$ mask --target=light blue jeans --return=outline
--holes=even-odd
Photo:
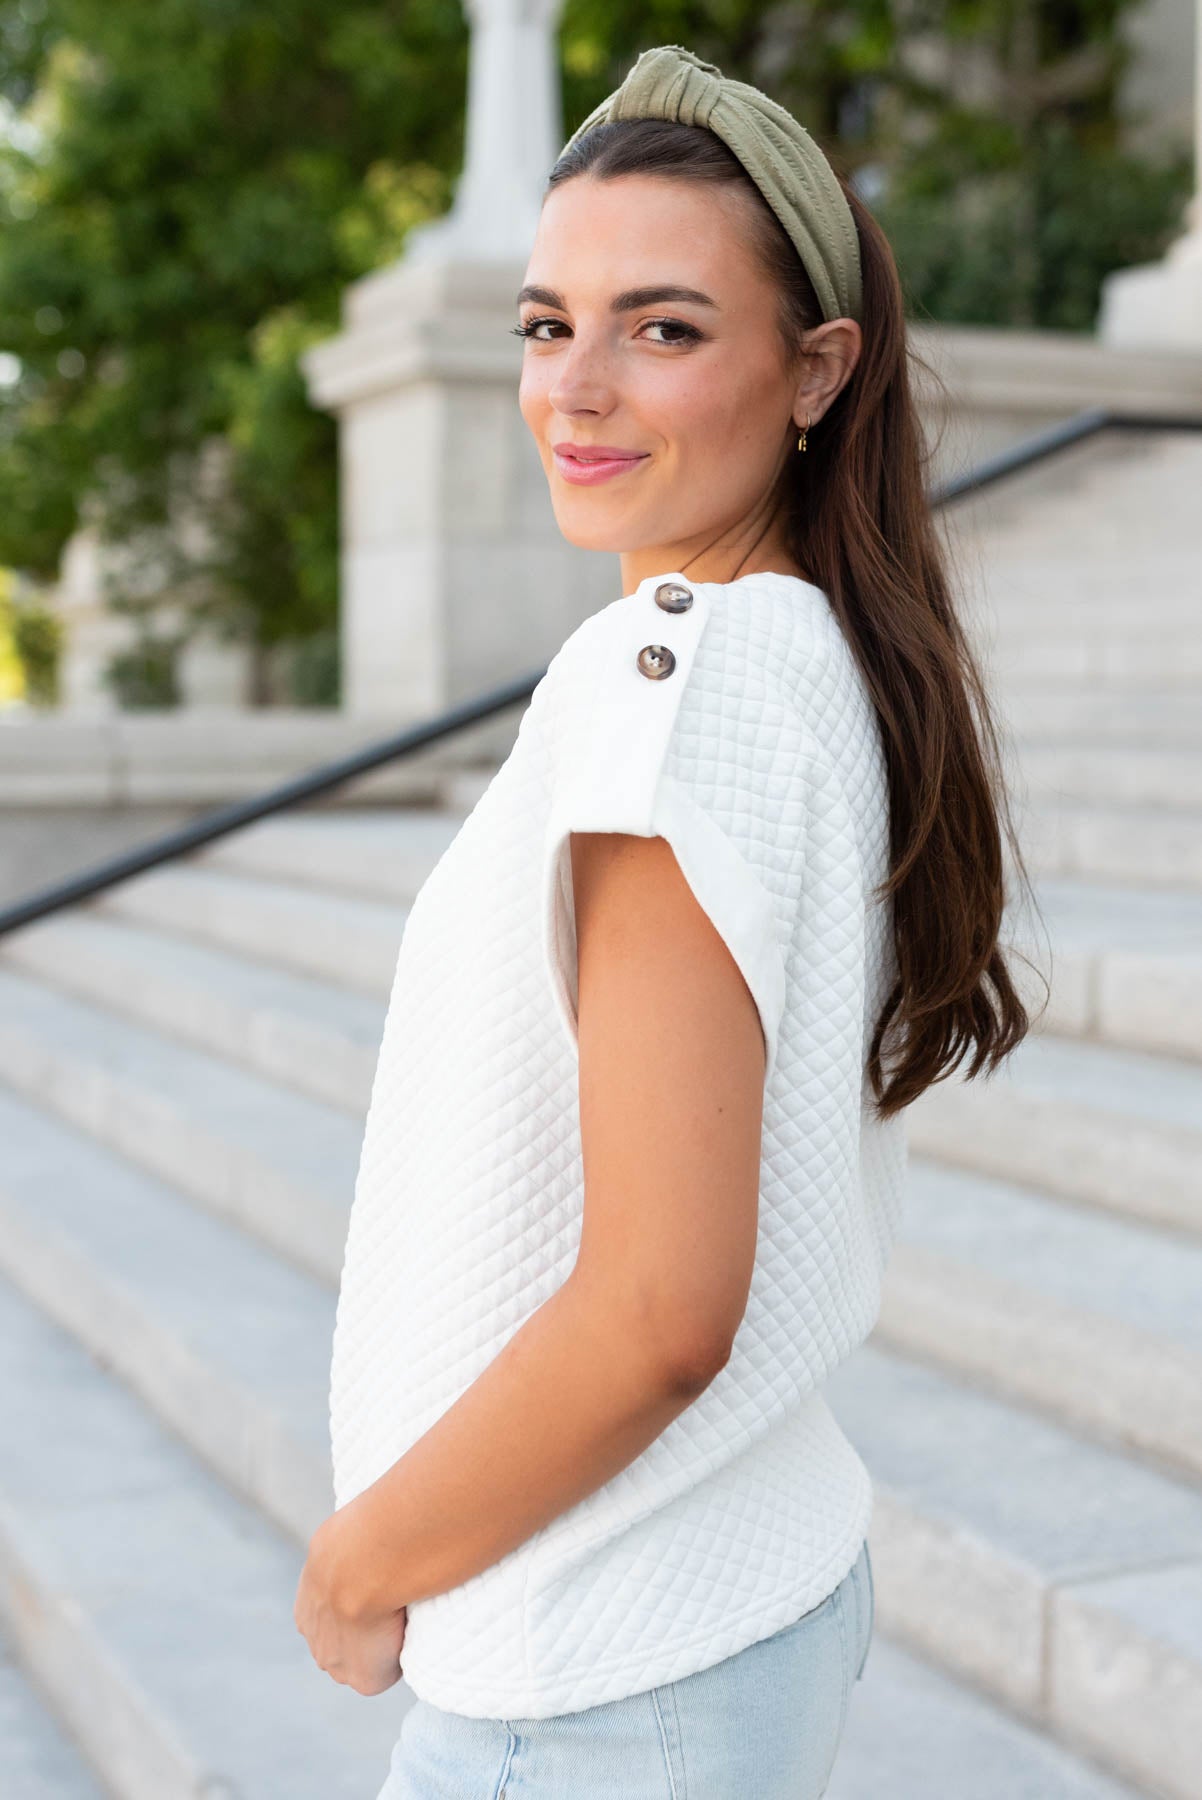
[[[853,1684],[863,1672],[876,1616],[871,1562],[866,1541],[851,1571],[824,1601],[785,1628],[700,1672],[640,1693],[551,1718],[474,1718],[443,1710],[418,1699],[404,1718],[387,1779],[376,1800],[817,1800],[825,1793],[844,1728]]]

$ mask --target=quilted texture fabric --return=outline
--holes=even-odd
[[[422,887],[405,923],[374,1081],[346,1245],[333,1342],[330,1416],[336,1508],[374,1482],[440,1417],[572,1271],[583,1210],[570,831],[602,830],[666,836],[690,885],[733,953],[758,1005],[766,1046],[759,1236],[748,1304],[727,1363],[706,1389],[625,1469],[473,1579],[409,1607],[403,1676],[421,1699],[470,1716],[550,1716],[633,1694],[711,1666],[817,1607],[852,1567],[871,1520],[871,1476],[820,1392],[826,1376],[866,1338],[879,1312],[881,1278],[904,1211],[907,1152],[902,1116],[876,1121],[863,1071],[872,1028],[895,973],[889,905],[872,892],[888,873],[887,777],[875,710],[824,592],[797,577],[761,573],[716,585],[666,570],[590,616],[568,636],[535,690],[509,755]],[[639,664],[645,646],[665,646],[676,659],[670,673],[652,680]],[[693,604],[672,614],[654,599],[663,581],[687,587]]]

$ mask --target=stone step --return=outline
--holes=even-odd
[[[1145,551],[1152,559],[1166,550],[1187,553],[1196,542],[1198,484],[1202,483],[1202,467],[1195,463],[1184,484],[1168,484],[1163,471],[1144,471],[1144,479],[1129,463],[1106,494],[1091,484],[1075,496],[1063,494],[1028,500],[1004,520],[999,513],[990,521],[981,510],[974,533],[983,550],[1002,556],[1059,556],[1067,560],[1075,550],[1084,559],[1096,562],[1109,553],[1116,562],[1126,565],[1137,580]]]
[[[1018,632],[995,634],[991,642],[985,633],[977,634],[981,657],[995,686],[1005,686],[1022,681],[1061,685],[1070,684],[1105,693],[1140,692],[1163,689],[1196,694],[1202,685],[1202,631],[1195,636],[1121,636],[1091,632],[1088,636],[1071,632],[1053,635],[1046,626],[1038,635]]]
[[[19,1663],[9,1631],[0,1616],[0,1793],[8,1800],[106,1800],[106,1792],[84,1760],[78,1748]]]
[[[987,660],[992,652],[1001,649],[1017,669],[1016,655],[1029,645],[1044,655],[1053,651],[1059,659],[1077,648],[1086,640],[1111,658],[1145,658],[1151,639],[1159,640],[1160,646],[1180,646],[1198,635],[1198,602],[1191,598],[1172,611],[1166,605],[1156,616],[1102,611],[1091,617],[1089,604],[1062,606],[1053,597],[1032,598],[1029,604],[1020,604],[997,592],[986,604],[966,613],[965,622],[977,651]],[[1080,665],[1072,662],[1068,669],[1075,678]]]
[[[911,1156],[905,1226],[887,1271],[875,1341],[889,1345],[1062,1422],[1071,1430],[1202,1484],[1202,1243],[1187,1236],[1064,1203],[1041,1191]]]
[[[1150,1800],[1152,1790],[1123,1783],[1001,1706],[973,1684],[952,1678],[946,1671],[874,1630],[862,1678],[852,1686],[844,1732],[826,1794],[828,1800],[1050,1800]]]
[[[1001,715],[1021,745],[1083,742],[1121,747],[1164,747],[1196,750],[1202,746],[1202,706],[1199,693],[1162,690],[1144,692],[1091,692],[1067,683],[1034,685],[1011,680],[1004,691],[993,696]]]
[[[339,1278],[362,1138],[362,1120],[169,1039],[6,968],[0,970],[0,1081],[164,1180],[274,1250],[297,1267],[335,1284]]]
[[[1066,528],[1061,520],[1044,522],[1037,528],[1014,525],[1004,532],[984,532],[974,536],[972,557],[982,577],[981,586],[992,586],[996,577],[1019,584],[1037,579],[1045,568],[1053,571],[1072,588],[1080,570],[1103,606],[1126,606],[1136,615],[1140,604],[1154,609],[1170,599],[1167,589],[1179,588],[1181,601],[1198,588],[1197,519],[1166,526],[1155,520],[1153,531],[1136,534],[1127,510],[1113,517],[1098,517],[1084,534]]]
[[[1197,1060],[1202,1059],[1202,894],[1095,884],[1071,878],[1048,878],[1034,884],[1043,922],[1033,919],[1029,907],[1014,910],[1010,938],[1024,950],[1038,974],[1015,958],[1010,966],[1025,1003],[1033,1013],[1044,1007],[1045,993],[1040,977],[1049,981],[1051,993],[1036,1029]]]
[[[1104,543],[1082,543],[1070,528],[1058,526],[1049,536],[990,542],[988,538],[974,538],[959,547],[953,571],[953,594],[959,615],[971,626],[1028,629],[1036,636],[1069,628],[1106,634],[1116,629],[1136,635],[1142,620],[1147,636],[1167,633],[1196,634],[1198,579],[1197,525],[1186,534],[1158,539],[1148,535],[1123,547],[1108,548]]]
[[[1138,578],[1120,555],[1095,548],[1085,549],[1068,539],[1027,551],[973,548],[972,563],[958,592],[962,615],[972,627],[992,636],[1027,635],[1051,638],[1082,632],[1103,637],[1120,636],[1139,643],[1154,634],[1196,635],[1198,626],[1199,560],[1195,526],[1192,541],[1178,548],[1140,549]]]
[[[829,1378],[826,1391],[834,1412],[873,1475],[875,1503],[869,1534],[880,1632],[984,1691],[1070,1748],[1080,1749],[1121,1777],[1172,1800],[1197,1800],[1197,1770],[1202,1767],[1202,1492],[933,1369],[876,1346],[871,1339]]]
[[[1151,435],[1105,434],[1028,468],[977,495],[953,503],[952,520],[963,517],[990,540],[1054,538],[1068,528],[1087,545],[1098,533],[1108,533],[1117,551],[1128,551],[1152,532],[1189,534],[1197,519],[1197,494],[1202,483],[1202,441],[1196,433],[1177,431]]]
[[[77,908],[33,923],[0,940],[0,958],[6,965],[51,986],[259,1074],[286,1087],[365,1118],[388,1002],[319,980],[120,917],[117,908],[89,911]],[[348,907],[347,930],[360,921],[364,902],[330,900]]]
[[[177,1459],[186,1451],[233,1491],[218,1497],[218,1510],[255,1505],[268,1518],[215,1548],[231,1562],[225,1573],[207,1570],[211,1592],[246,1602],[246,1535],[259,1544],[278,1531],[302,1542],[328,1505],[327,1368],[334,1309],[334,1292],[279,1266],[248,1239],[22,1100],[0,1094],[0,1130],[17,1149],[1,1188],[3,1277],[14,1286],[11,1306],[0,1288],[0,1346],[18,1302],[46,1310],[24,1332],[73,1334],[93,1380],[127,1383],[121,1418],[140,1408],[139,1446],[151,1415]],[[974,1398],[963,1385],[874,1346],[875,1338],[838,1372],[835,1412],[848,1427],[872,1470],[876,1492],[872,1542],[880,1627],[869,1660],[888,1639],[896,1678],[909,1679],[907,1647],[1070,1742],[1075,1716],[1047,1707],[1054,1637],[1044,1638],[1044,1617],[1058,1625],[1085,1568],[1102,1594],[1067,1615],[1078,1633],[1073,1674],[1108,1645],[1122,1657],[1149,1654],[1146,1631],[1106,1605],[1104,1583],[1132,1579],[1132,1545],[1150,1531],[1164,1556],[1202,1566],[1202,1498],[1168,1477],[1085,1447],[1073,1435],[1028,1421],[1016,1409],[980,1395],[988,1431],[964,1429]],[[146,1517],[153,1478],[111,1416],[109,1401],[89,1404],[87,1442],[98,1457],[107,1450],[143,1506],[138,1533],[193,1543],[196,1481],[170,1499],[185,1515],[165,1522]],[[70,1395],[30,1393],[26,1357],[9,1352],[3,1367],[20,1369],[26,1405],[56,1419],[55,1441],[79,1438]],[[74,1468],[56,1473],[55,1491],[85,1492],[107,1531],[122,1530],[104,1499],[99,1469],[83,1484]],[[918,1418],[917,1456],[896,1455],[897,1420],[876,1416],[901,1404]],[[948,1589],[964,1574],[979,1615],[971,1632],[962,1613],[948,1616]],[[1094,1499],[1084,1519],[1059,1516],[1064,1494],[1078,1480]],[[947,1646],[931,1628],[925,1586],[932,1564],[938,1573],[936,1610],[948,1628]],[[939,1480],[932,1478],[930,1438],[940,1424],[949,1433]],[[1023,1761],[1061,1766],[1053,1745],[1028,1744]],[[174,1619],[179,1588],[158,1571],[144,1589],[170,1595]],[[1202,1672],[1202,1644],[1189,1648],[1184,1678],[1195,1683]],[[22,1461],[11,1432],[0,1462],[0,1498],[7,1497],[5,1454]],[[892,1457],[887,1482],[879,1481],[878,1438]],[[254,1590],[256,1616],[270,1614],[272,1601]],[[127,1584],[141,1589],[141,1567],[121,1570]],[[168,1627],[144,1616],[144,1629],[157,1640]],[[1131,1772],[1167,1777],[1156,1760]],[[298,1779],[290,1794],[326,1793]],[[968,1445],[969,1470],[957,1465],[956,1447]],[[136,1715],[122,1733],[127,1741],[144,1726]],[[1118,1497],[1112,1518],[1100,1496]],[[69,1598],[87,1617],[86,1595]],[[863,1399],[864,1381],[884,1397]],[[291,1592],[273,1602],[280,1619]],[[1133,1709],[1144,1698],[1122,1693]]]
[[[1160,529],[1153,520],[1137,539],[1129,534],[1126,542],[1087,527],[1082,531],[1064,522],[1037,532],[1017,531],[1007,535],[983,533],[961,548],[955,571],[960,604],[973,610],[983,602],[1005,617],[1027,612],[1037,630],[1060,616],[1063,610],[1078,610],[1086,624],[1089,599],[1095,598],[1100,608],[1099,623],[1121,614],[1136,622],[1143,607],[1152,629],[1171,623],[1187,630],[1193,621],[1188,602],[1198,591],[1197,525]]]
[[[388,998],[407,912],[404,904],[356,897],[345,892],[219,868],[169,863],[146,872],[94,898],[88,910],[226,948],[274,967],[338,984],[373,998]]]
[[[1075,743],[1068,745],[1022,744],[1013,763],[1018,783],[1037,799],[1097,806],[1117,805],[1188,810],[1202,815],[1202,748],[1126,746]]]
[[[979,1174],[993,1175],[1129,1218],[1195,1235],[1202,1234],[1202,1068],[1179,1059],[1032,1032],[994,1074],[966,1082],[960,1072],[928,1088],[907,1111],[907,1140],[914,1153]]]
[[[412,1696],[403,1681],[370,1701],[320,1670],[295,1624],[293,1610],[304,1550],[233,1493],[78,1344],[6,1283],[0,1283],[0,1352],[4,1367],[5,1430],[0,1436],[0,1604],[16,1655],[108,1792],[127,1800],[194,1800],[217,1795],[264,1800],[285,1794],[323,1800],[358,1800],[377,1789]],[[220,1311],[221,1295],[196,1296]]]
[[[117,708],[104,714],[81,708],[7,710],[0,739],[0,783],[7,806],[131,810],[135,816],[164,809],[179,820],[202,809],[258,796],[320,766],[350,757],[395,732],[401,721],[361,719],[337,709],[281,705],[203,704],[141,710]],[[388,804],[428,807],[447,748],[445,740],[356,777],[325,795],[320,803],[327,807]],[[488,743],[504,743],[504,724],[491,730]]]
[[[336,1303],[335,1286],[297,1268],[161,1179],[6,1087],[0,1086],[0,1131],[8,1150],[0,1177],[0,1273],[119,1379],[236,1492],[299,1542],[304,1543],[332,1508],[327,1398]]]
[[[1195,809],[1035,800],[1017,809],[1021,845],[1032,874],[1041,878],[1067,876],[1153,888],[1167,888],[1202,893],[1202,813]]]
[[[456,812],[440,808],[365,808],[337,812],[289,809],[215,841],[197,853],[194,861],[204,867],[319,889],[323,894],[334,893],[408,906],[427,874],[455,836],[463,820]],[[442,775],[440,785],[454,778],[450,770]],[[497,765],[485,763],[489,780]]]
[[[1165,585],[1181,584],[1187,591],[1197,587],[1197,521],[1195,517],[1161,520],[1149,508],[1138,521],[1126,505],[1112,513],[1097,507],[1095,501],[1085,508],[1086,516],[1094,514],[1084,529],[1077,529],[1083,516],[1074,509],[1057,508],[1054,516],[1037,519],[1029,511],[1002,530],[985,526],[971,535],[972,551],[968,560],[991,581],[995,570],[1019,578],[1035,577],[1043,566],[1062,572],[1071,582],[1074,570],[1083,569],[1098,580],[1100,595],[1134,600],[1141,595],[1153,606],[1162,598]]]

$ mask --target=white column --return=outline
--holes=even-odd
[[[1185,210],[1185,230],[1169,247],[1162,261],[1115,271],[1103,280],[1097,335],[1108,344],[1122,348],[1174,349],[1202,352],[1202,0],[1195,0],[1194,61],[1194,193]]]
[[[547,176],[563,139],[554,31],[564,0],[463,0],[471,23],[464,169],[451,210],[444,218],[411,229],[406,241],[406,262],[463,256],[476,261],[528,258]]]

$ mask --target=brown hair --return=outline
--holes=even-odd
[[[893,895],[897,978],[875,1025],[867,1066],[879,1118],[891,1117],[956,1068],[974,1045],[966,1079],[992,1069],[1018,1046],[1031,1026],[998,944],[1006,893],[1002,828],[1016,869],[1031,891],[1007,802],[999,735],[983,679],[952,605],[946,561],[922,478],[928,459],[910,386],[904,299],[893,253],[878,223],[837,170],[859,234],[863,281],[862,350],[855,369],[821,420],[820,455],[786,460],[780,495],[790,553],[827,596],[860,666],[881,723],[890,790],[890,875],[879,892]],[[804,356],[803,334],[822,322],[821,306],[794,246],[742,165],[712,131],[671,121],[623,120],[597,124],[555,162],[548,188],[585,172],[602,179],[636,174],[739,185],[752,201],[753,247],[780,298],[778,324],[788,367]],[[881,1052],[887,1029],[898,1055],[885,1083]]]

